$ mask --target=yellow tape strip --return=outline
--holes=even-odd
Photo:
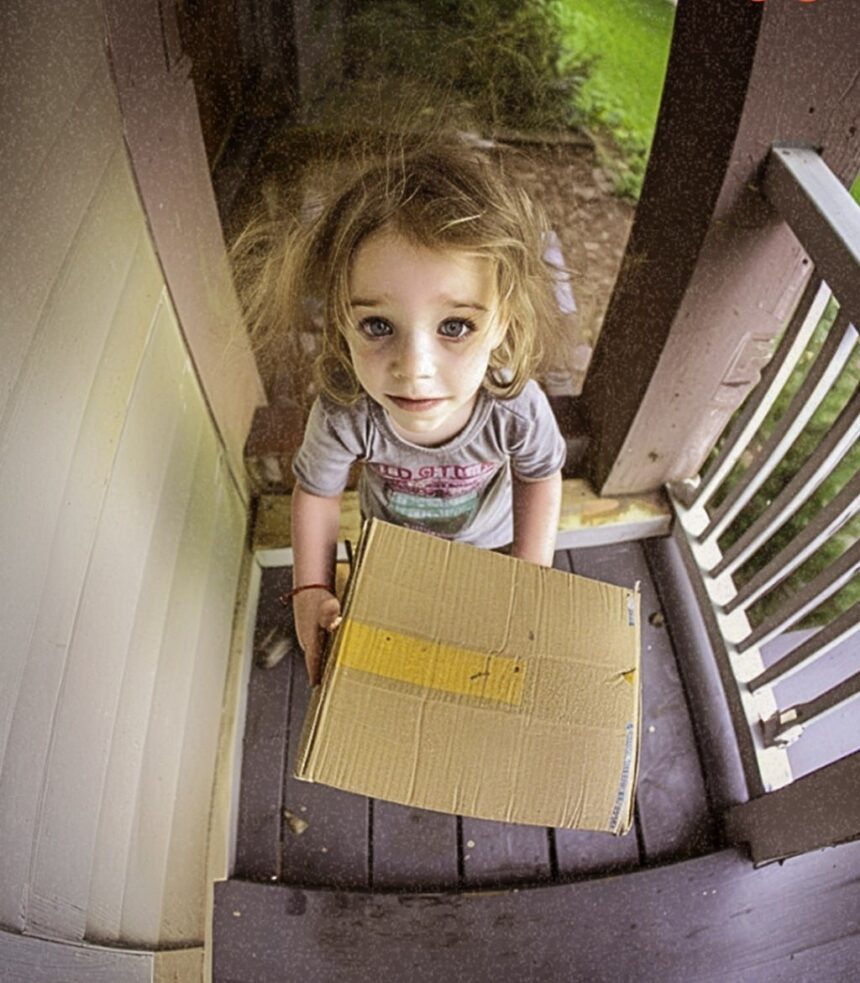
[[[338,664],[387,678],[408,682],[424,688],[475,697],[518,706],[522,702],[525,664],[513,658],[497,656],[376,627],[347,618],[341,625]]]

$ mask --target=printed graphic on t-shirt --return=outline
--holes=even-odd
[[[469,524],[478,510],[482,491],[501,466],[499,462],[484,462],[468,465],[428,465],[413,469],[396,465],[373,463],[368,464],[382,480],[387,507],[394,521],[440,535],[453,536]]]

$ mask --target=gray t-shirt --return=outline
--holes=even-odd
[[[447,443],[433,447],[418,446],[397,435],[381,406],[364,394],[356,404],[346,408],[321,395],[312,406],[301,447],[293,461],[293,472],[300,485],[311,494],[328,497],[339,494],[346,486],[350,466],[357,459],[365,461],[358,487],[362,515],[482,547],[495,548],[510,543],[513,537],[511,471],[524,480],[539,480],[559,472],[565,460],[566,446],[546,397],[536,382],[530,380],[518,396],[503,401],[481,390],[468,425]]]

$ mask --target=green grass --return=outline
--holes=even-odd
[[[665,0],[560,0],[560,19],[565,47],[580,61],[589,63],[589,77],[575,95],[576,107],[587,126],[609,133],[618,153],[607,161],[621,193],[638,198],[658,115],[674,20],[674,8]],[[721,549],[726,550],[770,503],[826,435],[860,381],[860,351],[855,351],[833,388],[774,473],[720,540]],[[839,491],[860,466],[860,446],[855,446],[807,503],[735,576],[739,586],[783,549]],[[798,590],[839,557],[860,536],[860,515],[841,529],[781,585],[748,610],[754,626],[785,605]],[[831,303],[808,349],[765,422],[757,442],[763,442],[785,412],[836,317],[836,303]],[[860,598],[860,584],[855,580],[805,618],[801,627],[825,624]],[[717,502],[738,482],[748,462],[739,464],[718,495]],[[852,198],[860,203],[860,174],[851,187]]]
[[[565,46],[577,60],[587,59],[591,66],[589,76],[576,95],[577,108],[589,126],[603,128],[610,133],[622,157],[613,169],[619,191],[636,198],[639,192],[655,128],[667,63],[674,19],[674,7],[666,0],[561,0],[559,17]]]

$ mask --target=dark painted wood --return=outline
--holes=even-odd
[[[280,877],[283,781],[291,675],[290,659],[285,659],[269,670],[252,666],[249,683],[248,708],[244,738],[235,875],[247,879],[267,879]],[[263,569],[254,638],[255,651],[259,648],[268,634],[274,630],[292,636],[292,612],[278,602],[277,596],[292,585],[290,568]]]
[[[676,657],[688,702],[688,712],[693,725],[704,773],[706,789],[712,812],[717,820],[726,809],[749,798],[744,769],[736,739],[730,707],[724,686],[724,679],[716,662],[712,643],[690,578],[699,574],[688,570],[684,560],[685,542],[683,532],[677,524],[671,536],[642,542],[642,546],[658,595]]]
[[[790,142],[820,149],[824,160],[844,183],[851,183],[860,162],[860,123],[856,96],[857,34],[853,5],[844,3],[738,2],[678,4],[661,106],[644,186],[615,288],[585,382],[581,403],[592,433],[585,464],[594,487],[606,494],[643,491],[694,475],[768,359],[771,339],[780,331],[812,268],[792,234],[777,218],[758,189],[762,167],[772,144]]]
[[[860,278],[858,274],[858,256],[860,252],[860,227],[855,216],[856,208],[849,191],[857,169],[844,173],[841,182],[814,149],[803,147],[775,147],[769,154],[762,188],[769,200],[788,223],[816,266],[816,272],[828,285],[839,300],[841,312],[855,323],[860,319]],[[860,124],[860,109],[856,110],[854,125]]]
[[[369,801],[366,797],[321,785],[297,780],[293,777],[300,736],[309,698],[310,689],[303,659],[295,655],[290,658],[292,685],[287,742],[287,767],[284,780],[283,804],[287,814],[283,829],[282,877],[288,883],[298,885],[321,885],[344,888],[367,888],[369,884]]]
[[[645,394],[696,264],[735,139],[754,57],[764,4],[732,4],[681,4],[676,14],[662,100],[643,189],[616,284],[583,388],[581,406],[596,436],[587,450],[586,463],[595,488],[603,487]],[[700,126],[703,111],[707,111],[708,127]]]
[[[487,887],[552,880],[550,856],[549,831],[544,827],[499,822],[463,817],[461,846],[463,859],[463,883],[466,888]]]
[[[415,890],[417,886],[430,890],[454,889],[458,887],[457,820],[453,815],[404,806],[374,799],[372,809],[372,884],[374,889]]]
[[[571,551],[567,549],[555,550],[553,561],[553,568],[568,572],[572,572],[572,560]]]
[[[211,184],[189,57],[176,51],[175,3],[150,0],[132,4],[119,0],[106,0],[103,4],[107,46],[121,114],[127,153],[154,246],[200,382],[240,481],[242,450],[255,406],[265,402],[265,395],[250,345],[236,329],[241,317],[225,249],[223,234]]]
[[[733,808],[728,815],[727,829],[733,841],[749,843],[755,862],[763,862],[818,848],[824,845],[860,838],[860,750],[802,778],[785,787]]]
[[[577,878],[635,869],[642,861],[635,825],[628,833],[620,837],[608,833],[559,829],[554,831],[558,874],[560,880],[572,880]]]
[[[854,979],[860,955],[860,844],[849,844],[756,869],[742,853],[732,850],[623,875],[565,885],[497,892],[409,895],[305,891],[281,886],[232,881],[215,884],[214,945],[214,983],[259,983],[286,980],[320,983],[402,979],[452,983],[499,980],[569,983],[578,980],[611,983],[635,979],[638,983],[743,983],[837,981]]]
[[[665,624],[666,620],[643,553],[641,542],[631,542],[598,549],[578,550],[572,555],[575,573],[631,588],[638,581],[641,586],[641,655],[642,697],[641,751],[638,776],[637,804],[639,828],[646,862],[700,854],[714,848],[710,814],[699,756],[674,653]]]

